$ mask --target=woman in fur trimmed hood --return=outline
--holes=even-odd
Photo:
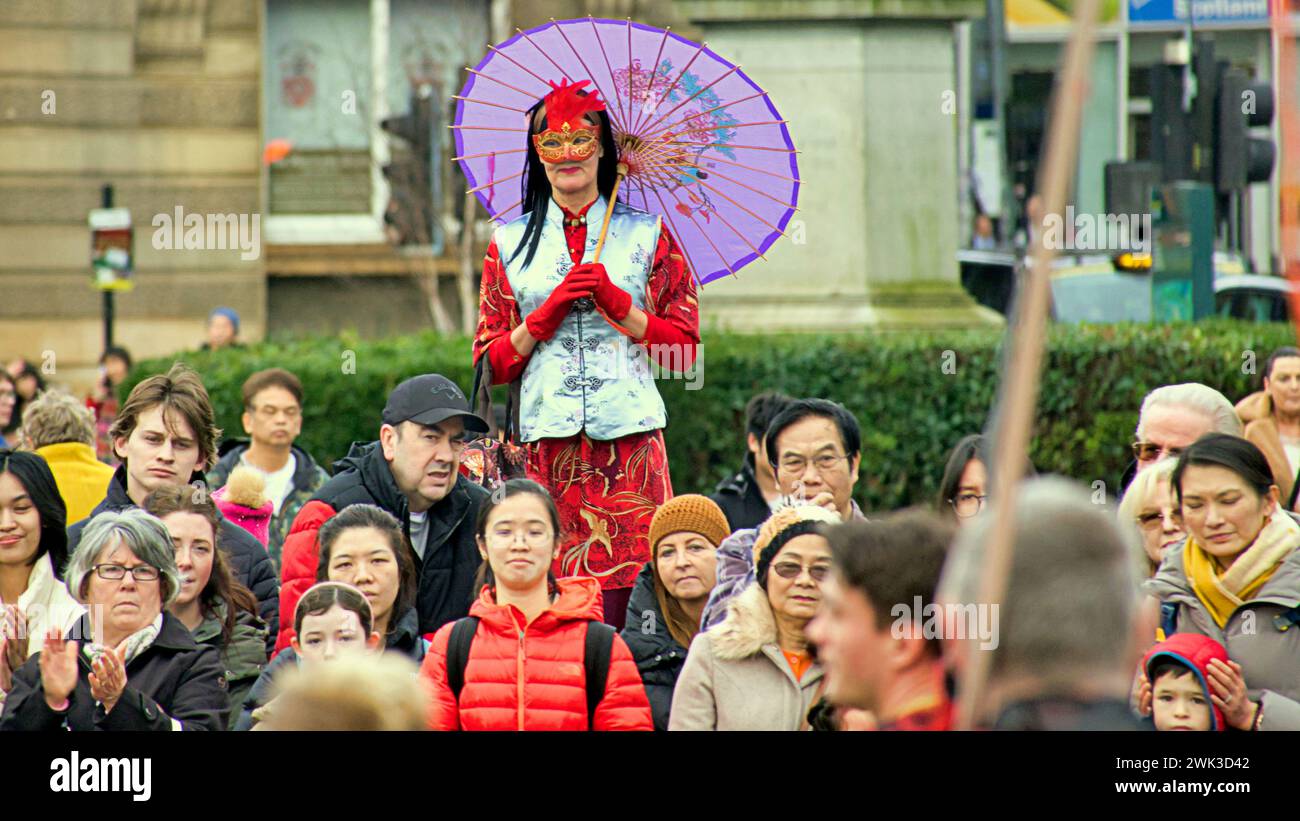
[[[668,730],[807,730],[806,715],[821,694],[823,673],[812,658],[804,629],[817,612],[821,599],[820,585],[831,567],[830,547],[823,534],[825,527],[839,523],[839,517],[817,506],[803,506],[778,509],[761,527],[753,551],[757,580],[729,602],[726,619],[694,639],[674,693]]]

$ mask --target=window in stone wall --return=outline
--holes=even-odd
[[[441,228],[441,215],[460,210],[464,181],[450,160],[453,144],[449,124],[454,113],[454,99],[465,79],[464,66],[477,64],[488,40],[488,0],[387,0],[387,37],[381,40],[386,65],[384,106],[374,106],[374,17],[371,0],[267,0],[264,87],[264,140],[288,140],[293,150],[268,169],[269,211],[274,216],[381,215],[384,207],[373,198],[373,172],[384,153],[399,160],[408,148],[395,139],[382,151],[372,144],[375,123],[383,117],[407,114],[416,91],[426,86],[434,101],[433,197],[435,226]]]

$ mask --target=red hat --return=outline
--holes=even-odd
[[[1225,720],[1221,710],[1210,697],[1211,691],[1208,684],[1208,663],[1215,658],[1227,664],[1229,656],[1222,644],[1212,638],[1194,633],[1177,633],[1157,644],[1148,652],[1143,662],[1143,670],[1154,689],[1154,683],[1151,679],[1151,670],[1162,661],[1175,661],[1189,668],[1195,673],[1211,707],[1213,722],[1212,729],[1221,731],[1225,729]]]

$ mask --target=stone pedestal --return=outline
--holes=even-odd
[[[704,325],[745,330],[898,330],[922,327],[969,327],[1001,322],[1000,316],[977,305],[961,288],[956,253],[958,244],[957,113],[954,20],[983,14],[982,0],[812,0],[678,0],[676,8],[700,30],[711,49],[737,64],[768,93],[788,125],[800,157],[800,209],[781,240],[737,277],[718,280],[702,289]]]

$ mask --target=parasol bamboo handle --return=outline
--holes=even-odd
[[[628,173],[628,165],[620,161],[617,165],[617,174],[615,183],[603,221],[602,227],[592,262],[594,264],[599,262],[605,240],[621,183]]]

